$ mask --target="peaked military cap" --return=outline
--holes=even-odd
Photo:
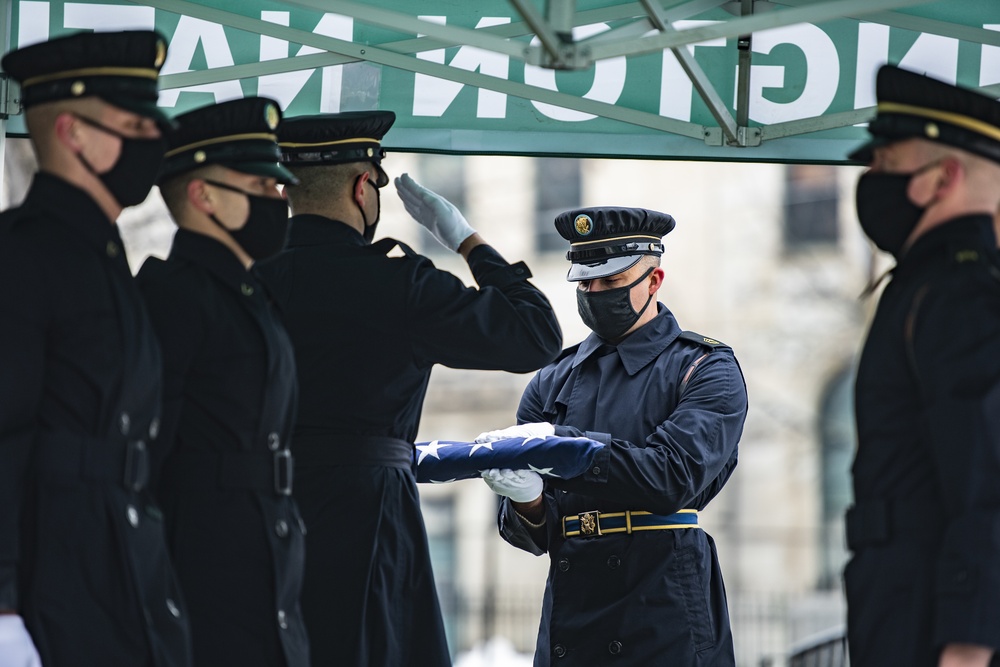
[[[644,255],[662,256],[663,249],[662,238],[674,228],[675,222],[671,215],[639,208],[609,207],[597,207],[571,210],[558,215],[555,220],[555,226],[560,235],[571,242],[567,257],[572,263],[567,276],[567,281],[577,281],[601,278],[623,272],[638,263]]]
[[[385,153],[380,141],[395,121],[395,114],[390,111],[356,111],[331,114],[323,114],[294,117],[283,123],[279,131],[279,140],[283,164],[293,167],[302,167],[314,165],[332,165],[356,162],[370,162],[375,165],[379,175],[376,185],[383,188],[390,181],[380,165]]]
[[[156,104],[158,96],[157,82],[160,69],[166,59],[167,43],[164,37],[155,31],[124,31],[102,33],[86,32],[49,40],[12,51],[3,57],[0,67],[20,84],[22,103],[26,108],[47,102],[95,96],[114,106],[169,124],[169,118]]]
[[[849,159],[865,162],[871,161],[873,148],[909,138],[920,138],[953,146],[1000,163],[1000,102],[966,88],[956,86],[894,66],[886,65],[879,69],[876,80],[877,115],[868,127],[873,138],[851,153]]]
[[[261,97],[248,97],[202,107],[175,117],[176,127],[167,133],[168,148],[159,179],[162,182],[178,174],[211,164],[218,164],[243,173],[274,177],[282,184],[295,184],[299,182],[290,171],[281,165],[276,132],[282,116],[278,103],[270,99]]]

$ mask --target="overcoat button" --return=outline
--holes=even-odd
[[[176,618],[180,618],[181,614],[180,610],[172,599],[166,598],[166,604],[167,608],[171,615]]]
[[[118,244],[114,240],[109,240],[106,245],[106,253],[109,258],[114,258],[118,256],[120,251]]]
[[[609,652],[613,655],[617,655],[621,653],[622,647],[622,643],[616,640],[610,643],[608,647]]]
[[[275,525],[275,531],[279,538],[283,538],[287,536],[289,532],[289,527],[286,521],[279,519]]]
[[[284,610],[279,610],[277,618],[278,618],[278,624],[281,629],[288,629],[288,624],[286,614]]]
[[[566,654],[566,649],[560,644],[556,644],[553,649],[553,654],[558,658],[563,658]]]
[[[608,559],[607,564],[610,569],[616,569],[620,566],[621,562],[619,556],[613,555]]]
[[[298,524],[302,535],[306,535],[307,533],[307,528],[304,520],[300,517],[298,520]]]
[[[570,569],[570,564],[569,559],[563,558],[558,561],[557,567],[560,571],[565,572]]]
[[[601,471],[601,468],[597,466],[595,466],[592,470],[592,474],[597,475],[599,475]]]
[[[127,520],[133,527],[137,527],[139,522],[139,516],[138,512],[134,506],[128,505],[126,509]]]
[[[154,441],[158,435],[160,423],[158,418],[153,418],[150,423],[149,430],[149,438]]]
[[[120,431],[122,435],[126,435],[129,433],[130,423],[130,415],[126,412],[122,412],[119,418]]]
[[[267,439],[268,448],[272,451],[277,451],[280,445],[280,436],[276,432],[272,432],[268,434]]]

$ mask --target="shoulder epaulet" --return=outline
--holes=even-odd
[[[369,246],[369,250],[375,254],[384,255],[388,255],[394,248],[399,247],[402,252],[408,257],[417,257],[421,256],[406,244],[400,241],[390,238],[384,238],[374,242]]]
[[[555,363],[560,361],[567,357],[575,355],[579,347],[580,347],[580,343],[567,348],[563,349],[560,353],[552,363]]]
[[[678,337],[678,339],[683,340],[713,349],[727,349],[731,347],[717,340],[692,331],[683,331]]]

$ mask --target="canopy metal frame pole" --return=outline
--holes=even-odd
[[[709,145],[755,146],[764,141],[867,122],[874,112],[869,108],[759,127],[749,127],[749,100],[752,33],[759,30],[847,17],[979,43],[1000,46],[1000,32],[965,26],[889,11],[927,3],[931,0],[783,0],[738,0],[741,17],[680,31],[672,23],[727,3],[722,0],[648,0],[577,12],[575,0],[549,0],[545,17],[532,0],[510,0],[523,21],[477,29],[442,25],[408,15],[347,0],[338,1],[336,11],[364,23],[422,35],[418,37],[369,47],[181,0],[130,0],[131,2],[321,49],[325,53],[163,76],[160,85],[165,89],[364,61],[456,82],[683,136],[702,139]],[[524,63],[566,69],[588,67],[605,58],[649,54],[671,48],[719,127],[705,126],[422,60],[413,56],[420,51],[466,45],[523,59]],[[734,117],[687,47],[693,44],[718,38],[737,39],[739,58]],[[571,41],[572,26],[624,20],[626,24],[579,42]],[[284,4],[324,12],[331,8],[326,0],[284,0]],[[518,38],[535,35],[541,45],[533,46]]]
[[[542,88],[422,60],[374,46],[359,44],[275,24],[181,0],[134,0],[139,4],[285,40],[293,43],[311,46],[322,50],[403,70],[419,73],[571,109],[640,126],[703,140],[708,129],[703,125],[681,121],[608,103],[578,97]]]

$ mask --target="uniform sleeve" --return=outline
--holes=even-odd
[[[36,433],[36,420],[41,398],[45,368],[46,312],[47,306],[42,282],[33,269],[37,265],[8,248],[0,254],[0,311],[3,315],[0,327],[0,448],[0,609],[16,610],[18,604],[16,588],[19,553],[19,526],[29,457]]]
[[[414,274],[406,305],[406,320],[411,323],[410,338],[414,357],[429,364],[438,363],[457,368],[530,372],[550,362],[560,352],[562,341],[561,329],[549,302],[542,292],[528,282],[531,273],[523,263],[510,265],[492,247],[477,246],[469,255],[469,264],[480,289],[468,288],[454,275],[435,268],[426,260],[420,262]]]
[[[643,447],[617,438],[613,435],[582,431],[570,425],[556,426],[556,435],[581,435],[609,443],[597,456],[590,471],[573,480],[550,480],[549,484],[556,488],[625,503],[653,511],[670,512],[703,504],[717,493],[735,466],[737,449],[747,411],[747,398],[743,376],[733,355],[726,350],[715,350],[697,366],[671,415],[648,436]],[[634,405],[621,405],[618,410],[635,410]]]
[[[936,566],[934,586],[934,637],[937,645],[958,642],[978,644],[1000,650],[1000,627],[995,620],[1000,618],[1000,284],[988,276],[983,276],[961,292],[938,293],[928,297],[920,309],[914,335],[912,352],[926,406],[929,447],[944,500],[947,523]]]
[[[184,398],[185,381],[204,339],[205,323],[204,313],[198,308],[182,282],[174,277],[152,269],[152,265],[147,264],[138,272],[137,281],[161,348],[163,387],[163,402],[160,433],[153,451],[153,462],[154,480],[174,446]],[[159,262],[151,259],[146,262]]]

